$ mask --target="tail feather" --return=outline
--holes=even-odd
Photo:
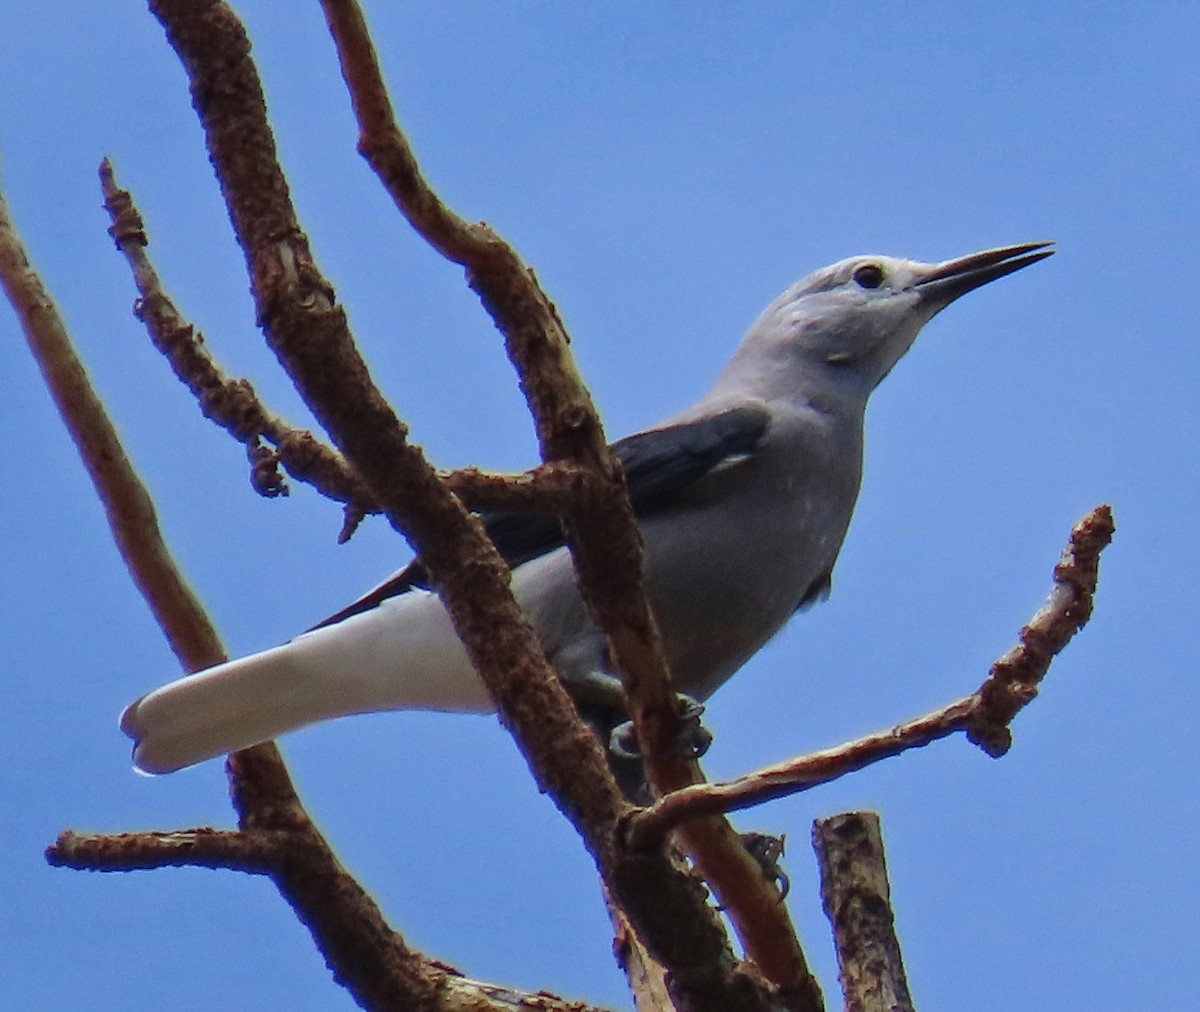
[[[407,709],[488,712],[494,707],[453,631],[437,596],[417,591],[388,602],[374,610],[301,636],[290,643],[196,673],[153,691],[130,705],[121,716],[120,729],[134,741],[133,761],[138,768],[149,773],[165,773],[268,740],[320,720],[378,710]]]

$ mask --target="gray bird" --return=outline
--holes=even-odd
[[[757,319],[710,391],[687,411],[612,446],[624,467],[645,547],[644,583],[662,634],[676,688],[696,700],[705,700],[801,609],[825,597],[860,487],[865,409],[869,396],[935,314],[967,292],[1052,255],[1049,242],[992,249],[935,265],[883,256],[858,256],[822,269],[786,289]],[[126,708],[119,726],[134,742],[133,761],[143,772],[164,773],[264,741],[318,721],[364,712],[411,709],[484,713],[494,709],[418,559],[348,608],[286,644],[179,679],[144,696]],[[554,518],[494,513],[483,518],[490,536],[513,569],[512,587],[557,673],[594,723],[610,730],[620,710],[619,685],[608,670],[605,644],[582,604],[558,522]]]

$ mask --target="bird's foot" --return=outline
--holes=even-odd
[[[692,697],[678,692],[677,697],[680,704],[681,727],[679,733],[669,747],[670,752],[686,759],[697,759],[704,755],[713,741],[713,736],[700,722],[705,707]],[[609,749],[616,756],[626,759],[640,759],[643,754],[636,736],[636,730],[632,721],[626,721],[614,727],[609,738]]]
[[[743,845],[762,870],[764,877],[778,888],[780,903],[786,898],[790,889],[790,879],[781,867],[781,859],[785,851],[786,835],[778,836],[756,832],[748,832],[740,834]]]

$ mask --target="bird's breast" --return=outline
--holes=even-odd
[[[739,481],[735,488],[711,488],[681,509],[648,519],[642,526],[645,549],[645,584],[656,613],[677,686],[702,699],[709,695],[784,626],[813,587],[831,570],[841,546],[853,508],[857,481],[828,474],[822,481],[791,468],[753,467],[750,461],[742,474],[732,468],[726,479]]]

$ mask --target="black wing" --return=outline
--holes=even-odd
[[[721,464],[754,453],[768,427],[770,417],[764,406],[750,405],[724,411],[711,417],[636,434],[614,443],[612,449],[624,468],[631,500],[636,516],[642,518],[670,505],[680,493]],[[486,531],[509,566],[513,568],[556,549],[565,543],[558,516],[511,512],[481,513]],[[429,589],[428,576],[420,560],[416,559],[403,570],[338,613],[313,626],[320,629],[376,607],[384,601],[416,588]]]

